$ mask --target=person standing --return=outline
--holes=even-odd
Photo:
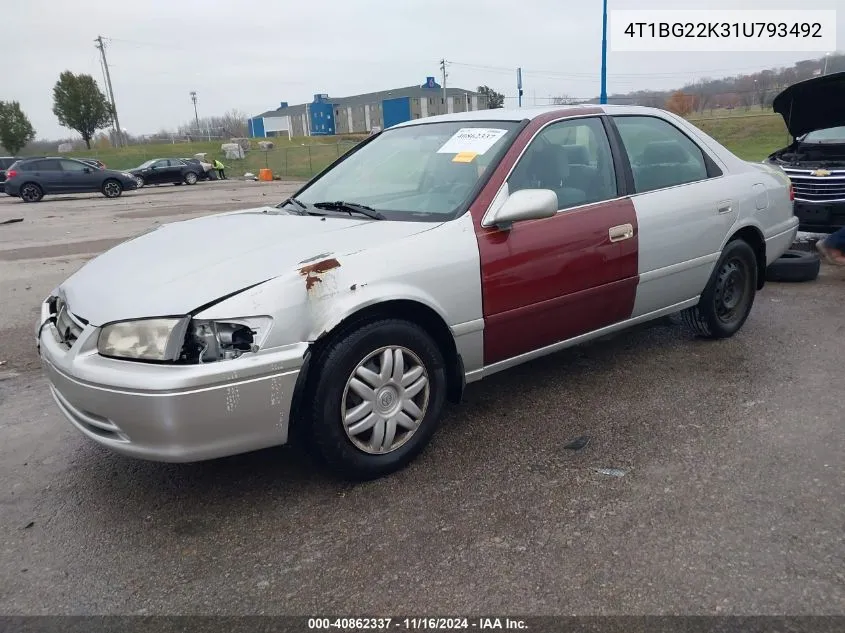
[[[845,266],[845,226],[816,243],[816,248],[825,259],[830,263],[842,266]]]
[[[217,170],[219,179],[226,179],[225,173],[224,171],[225,167],[223,163],[218,159],[214,159],[214,168]]]

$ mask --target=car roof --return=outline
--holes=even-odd
[[[548,114],[557,114],[561,117],[600,113],[613,114],[665,114],[666,110],[642,106],[597,104],[585,103],[574,105],[532,106],[512,108],[496,108],[437,115],[412,120],[397,124],[386,129],[441,122],[464,121],[516,121],[530,120]]]

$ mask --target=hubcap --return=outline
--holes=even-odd
[[[138,187],[143,187],[144,185],[144,181],[142,178],[138,177],[137,176],[136,181]]]
[[[430,393],[430,385],[426,369],[422,362],[412,351],[404,347],[392,346],[374,351],[358,364],[347,381],[342,398],[341,416],[346,435],[356,447],[369,454],[385,454],[396,450],[408,441],[418,429],[425,415]]]
[[[38,198],[38,191],[35,187],[31,185],[26,185],[21,193],[22,197],[26,200],[34,200]]]
[[[106,194],[110,196],[115,196],[119,193],[119,189],[117,185],[114,183],[108,183],[106,186]]]
[[[731,323],[742,316],[749,293],[748,285],[750,280],[747,268],[744,262],[738,259],[733,259],[724,263],[719,271],[715,291],[715,307],[718,318],[724,323]]]

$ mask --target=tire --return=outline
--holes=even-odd
[[[134,176],[135,180],[137,184],[137,189],[143,188],[146,184],[144,178],[140,176]]]
[[[198,181],[198,177],[196,173],[192,171],[188,171],[184,176],[184,183],[190,185],[194,185]]]
[[[102,193],[105,197],[110,198],[115,198],[120,197],[123,191],[123,187],[121,183],[114,179],[108,179],[103,183],[102,188]]]
[[[781,257],[771,263],[766,270],[766,280],[774,282],[803,282],[815,280],[819,275],[821,264],[821,259],[817,254],[799,250],[789,249]]]
[[[447,381],[443,355],[432,338],[421,328],[413,323],[396,319],[384,319],[359,326],[316,354],[312,382],[304,402],[307,441],[316,456],[328,469],[346,480],[368,480],[388,475],[405,467],[426,447],[439,424],[447,387]],[[404,385],[400,379],[397,389],[391,379],[379,388],[371,386],[379,383],[377,371],[386,351],[393,362],[397,348],[401,351],[404,367],[415,371],[406,370],[405,375],[410,382]],[[370,390],[373,404],[356,414],[355,410],[366,406],[358,393],[361,389]],[[359,378],[358,367],[370,356],[368,377],[371,384]],[[354,419],[347,428],[361,427],[358,432],[348,430],[343,421],[345,412]],[[417,407],[416,413],[407,402],[410,397]],[[392,443],[388,443],[391,427],[395,432]],[[354,378],[361,384],[350,387]]]
[[[21,187],[19,196],[24,202],[29,203],[40,202],[44,196],[43,190],[37,183],[24,183]]]
[[[748,243],[739,238],[728,242],[718,260],[697,305],[682,312],[682,320],[699,336],[712,339],[729,338],[738,332],[744,324],[752,308],[757,289],[757,265],[755,253]]]

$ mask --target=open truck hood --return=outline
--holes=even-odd
[[[814,78],[793,84],[777,95],[773,102],[773,110],[782,116],[789,132],[795,139],[811,131],[845,125],[845,71]]]

